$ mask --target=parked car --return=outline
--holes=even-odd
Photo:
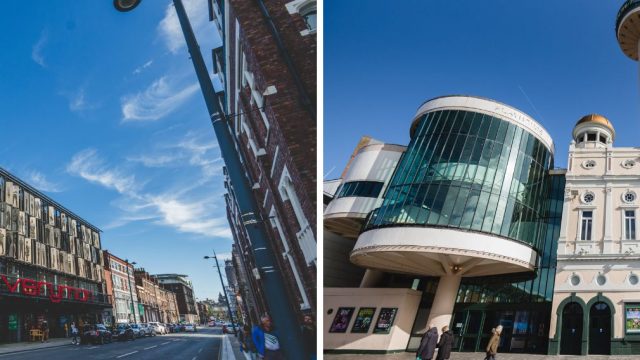
[[[140,324],[142,330],[144,330],[144,335],[147,336],[151,337],[152,336],[156,336],[156,333],[154,328],[147,323],[144,323]]]
[[[193,324],[188,323],[190,324],[185,324],[185,332],[196,332],[196,326],[197,325]]]
[[[222,324],[222,330],[223,334],[234,334],[237,332],[239,328],[237,324],[234,326],[229,322]]]
[[[130,324],[135,336],[139,338],[145,336],[145,330],[139,325],[141,324]]]
[[[112,341],[112,333],[107,329],[105,325],[101,324],[96,324],[94,325],[84,325],[80,337],[80,341],[82,344],[86,344],[90,343],[95,344],[102,344],[107,343]]]
[[[166,328],[160,323],[158,322],[148,322],[149,326],[153,327],[157,335],[158,334],[166,334],[167,332]]]
[[[115,330],[115,336],[116,336],[118,340],[123,341],[122,340],[126,341],[127,340],[135,340],[135,335],[134,331],[129,324],[118,324]]]
[[[175,332],[175,324],[167,324],[166,329],[167,327],[168,332],[173,333]]]

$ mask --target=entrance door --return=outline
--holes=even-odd
[[[581,355],[582,336],[583,326],[583,314],[582,307],[577,303],[573,302],[566,305],[563,311],[562,318],[561,343],[560,346],[560,354]]]
[[[605,303],[601,302],[597,302],[590,308],[589,327],[589,354],[610,354],[611,332],[611,315],[609,306]]]

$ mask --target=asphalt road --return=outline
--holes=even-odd
[[[197,333],[179,333],[140,338],[133,341],[114,342],[109,344],[101,345],[82,345],[76,346],[71,344],[59,347],[35,350],[30,350],[18,353],[0,355],[0,360],[9,359],[25,360],[30,359],[63,360],[76,359],[80,360],[91,359],[115,359],[130,360],[153,359],[162,360],[167,359],[184,360],[192,360],[219,359],[222,345],[222,336],[220,328],[199,328]]]

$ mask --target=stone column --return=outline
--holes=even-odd
[[[384,273],[382,271],[373,269],[367,269],[362,279],[359,287],[362,288],[369,288],[376,287],[379,283]]]
[[[443,326],[448,326],[451,320],[457,294],[462,276],[458,274],[448,274],[441,277],[440,278],[428,319],[427,326],[436,326],[440,334]]]

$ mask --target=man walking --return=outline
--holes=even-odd
[[[501,324],[495,328],[495,331],[492,336],[488,344],[486,349],[487,353],[487,360],[496,360],[496,356],[498,347],[500,342],[500,336],[503,328]]]
[[[436,326],[430,325],[429,331],[426,331],[421,340],[420,345],[416,354],[416,357],[422,360],[429,360],[433,359],[433,358],[438,340],[438,332]]]
[[[308,315],[304,315],[304,323],[301,329],[306,354],[305,360],[316,360],[316,327],[313,320],[312,316],[307,314]]]
[[[78,335],[78,330],[76,326],[75,327],[75,322],[73,322],[72,321],[71,326],[72,344],[77,345],[79,345],[77,337]]]
[[[253,340],[258,353],[258,359],[263,360],[285,360],[280,350],[279,340],[276,332],[273,330],[272,321],[269,315],[266,314],[261,317],[261,326],[254,326],[252,333]]]

